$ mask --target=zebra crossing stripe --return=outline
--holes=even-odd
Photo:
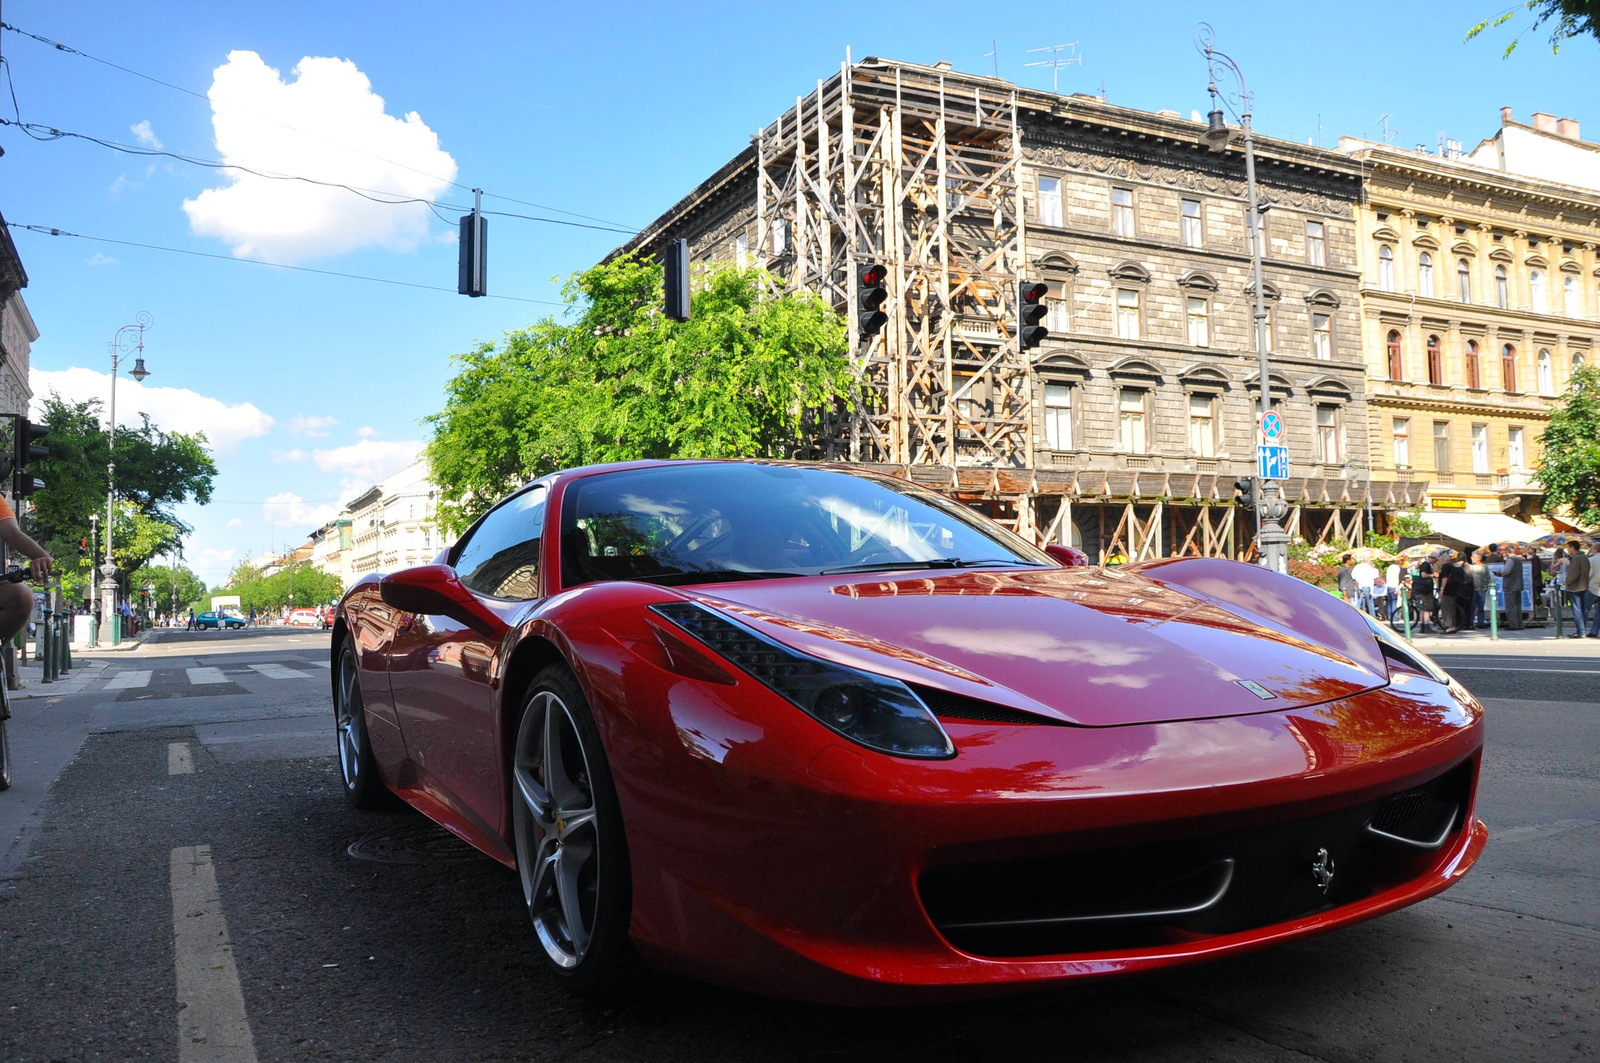
[[[311,678],[310,673],[298,671],[277,663],[253,664],[248,666],[266,678],[278,680]]]
[[[107,684],[105,690],[118,690],[148,687],[153,672],[149,670],[131,670],[117,673]]]
[[[190,683],[197,686],[202,685],[213,685],[229,683],[230,681],[218,667],[190,667],[185,670]]]

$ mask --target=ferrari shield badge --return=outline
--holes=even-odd
[[[1240,685],[1260,699],[1265,700],[1271,700],[1277,696],[1270,692],[1260,685],[1252,681],[1244,680],[1237,680]]]

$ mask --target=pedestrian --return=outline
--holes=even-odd
[[[1379,575],[1378,569],[1367,560],[1362,560],[1353,566],[1351,574],[1357,588],[1358,608],[1370,614],[1372,610],[1373,589],[1375,581]]]
[[[1385,571],[1385,581],[1390,590],[1390,610],[1387,617],[1391,624],[1395,622],[1402,607],[1402,569],[1397,559],[1390,561]]]
[[[1588,557],[1582,553],[1578,541],[1568,541],[1566,563],[1563,570],[1561,585],[1566,603],[1570,607],[1574,622],[1574,629],[1568,637],[1583,638],[1583,622],[1587,612],[1590,566]]]
[[[186,626],[186,630],[191,631],[195,629],[196,621],[195,613],[192,605],[188,610]]]
[[[1353,573],[1352,562],[1353,558],[1349,553],[1341,556],[1339,566],[1337,570],[1337,585],[1340,595],[1353,606],[1357,606],[1358,588]]]
[[[1437,606],[1435,591],[1435,580],[1430,562],[1422,561],[1415,570],[1412,579],[1412,600],[1418,614],[1418,630],[1423,633],[1428,630]]]
[[[1472,603],[1469,623],[1472,628],[1488,628],[1488,622],[1486,610],[1489,590],[1492,584],[1492,576],[1485,561],[1485,554],[1483,550],[1473,551],[1467,570],[1472,586]]]
[[[1522,598],[1525,582],[1525,572],[1524,561],[1520,555],[1520,548],[1508,543],[1503,551],[1502,576],[1503,605],[1506,615],[1506,627],[1511,630],[1523,630]]]
[[[1370,615],[1379,618],[1388,618],[1392,616],[1390,603],[1391,589],[1384,573],[1380,571],[1376,576],[1368,593],[1370,602]]]
[[[1435,576],[1437,584],[1438,609],[1443,634],[1454,634],[1460,630],[1462,619],[1459,604],[1462,585],[1467,582],[1464,574],[1452,555],[1445,555],[1435,562]]]
[[[1588,608],[1591,615],[1588,630],[1588,637],[1600,639],[1600,540],[1592,544],[1588,558],[1590,569],[1588,588],[1589,597]]]

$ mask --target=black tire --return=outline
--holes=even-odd
[[[380,778],[372,752],[365,720],[364,707],[360,686],[360,672],[352,643],[347,640],[340,649],[338,671],[334,678],[334,700],[335,734],[339,766],[345,795],[354,807],[365,811],[389,807],[392,797]]]
[[[551,665],[535,676],[521,708],[511,761],[511,798],[519,877],[545,966],[576,994],[610,996],[627,992],[638,984],[643,967],[628,935],[631,916],[631,872],[626,837],[611,771],[587,699],[571,671],[563,665]],[[519,773],[524,772],[538,789],[551,779],[543,753],[546,715],[557,707],[564,709],[561,739],[556,743],[564,762],[579,753],[586,768],[548,792],[566,789],[571,799],[555,796],[547,802],[550,814],[541,819],[526,795]],[[571,873],[572,892],[583,899],[572,901],[582,923],[587,917],[586,942],[578,949],[565,927],[564,909],[558,896],[560,871],[550,871],[550,893],[535,894],[541,854],[552,862],[562,858],[563,845],[569,854],[588,846],[591,854],[578,860],[579,869]],[[568,826],[554,809],[571,804],[581,816],[585,797],[593,814],[592,829]],[[537,755],[527,741],[536,727],[540,732]]]
[[[0,716],[0,792],[9,789],[12,783],[10,751],[6,720]]]

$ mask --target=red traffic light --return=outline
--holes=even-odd
[[[1026,305],[1032,305],[1040,303],[1048,293],[1048,285],[1042,282],[1025,282],[1019,286],[1019,292],[1022,303]]]
[[[864,267],[859,274],[859,279],[861,286],[874,287],[884,284],[886,277],[886,268],[877,264]]]

